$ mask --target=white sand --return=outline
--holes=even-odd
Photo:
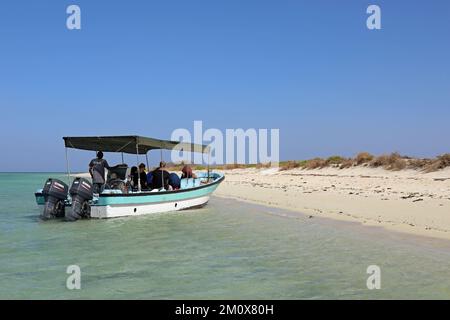
[[[349,221],[359,222],[365,225],[375,225],[398,231],[421,235],[450,239],[450,168],[440,171],[426,174],[413,170],[391,171],[362,167],[346,169],[329,168],[310,170],[297,169],[279,172],[272,169],[238,169],[225,171],[226,178],[214,195],[297,211],[312,216],[318,216]]]
[[[77,178],[79,178],[77,177],[82,178],[91,179],[91,177],[90,173],[75,173],[70,175],[72,176],[70,177]]]

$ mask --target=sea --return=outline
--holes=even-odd
[[[401,234],[374,227],[310,217],[300,213],[260,206],[212,196],[208,205],[200,209],[136,217],[70,222],[61,221],[41,221],[33,193],[42,186],[48,177],[66,179],[64,175],[56,173],[0,173],[0,299],[276,299],[450,299],[450,242]]]

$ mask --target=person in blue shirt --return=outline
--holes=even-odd
[[[152,185],[153,177],[153,175],[151,171],[150,170],[147,174],[147,185],[150,186]]]
[[[170,173],[169,176],[169,185],[175,190],[180,189],[180,187],[181,181],[179,176],[175,173]]]

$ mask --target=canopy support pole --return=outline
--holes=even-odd
[[[208,156],[207,171],[207,181],[209,184],[210,178],[210,152],[208,152]]]
[[[71,183],[70,176],[71,176],[70,171],[70,167],[68,153],[68,149],[66,146],[65,150],[66,164],[66,166],[68,179],[69,185],[69,187]]]
[[[139,145],[140,144],[136,143],[136,150],[137,166],[138,170],[137,174],[138,178],[137,176],[138,184],[138,190],[140,193],[141,189],[140,177],[139,168]]]
[[[146,158],[147,170],[150,171],[149,163],[148,158],[148,153],[145,154]]]
[[[161,166],[162,165],[160,165],[162,185],[163,190],[165,186],[164,185],[164,175],[163,168]],[[160,155],[161,161],[160,161],[161,163],[160,164],[163,162],[163,151],[164,150],[160,149]]]
[[[121,154],[122,164],[126,163],[124,161],[124,153],[122,152]]]

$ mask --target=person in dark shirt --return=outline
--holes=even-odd
[[[100,194],[103,190],[105,183],[105,169],[110,169],[110,167],[108,163],[103,157],[104,156],[102,151],[97,152],[97,158],[92,160],[91,161],[89,165],[89,171],[91,175],[93,184],[93,192],[97,194]]]
[[[137,167],[132,167],[131,172],[132,182],[133,188],[134,190],[138,190],[139,186],[139,182],[140,182],[141,190],[148,190],[147,177],[146,173],[145,172],[145,164],[141,163],[139,166],[139,171]],[[140,181],[137,180],[139,179]]]
[[[132,189],[133,191],[137,191],[138,187],[137,188],[137,183],[138,169],[136,166],[132,166],[131,169],[129,177],[129,181],[130,185],[129,185]]]
[[[141,185],[141,189],[146,190],[148,190],[147,177],[146,173],[145,171],[146,167],[144,163],[141,163],[139,166],[139,176]]]
[[[163,188],[167,190],[169,190],[169,172],[165,169],[166,165],[166,163],[162,161],[161,160],[159,168],[155,169],[152,173],[152,189],[159,189]]]

